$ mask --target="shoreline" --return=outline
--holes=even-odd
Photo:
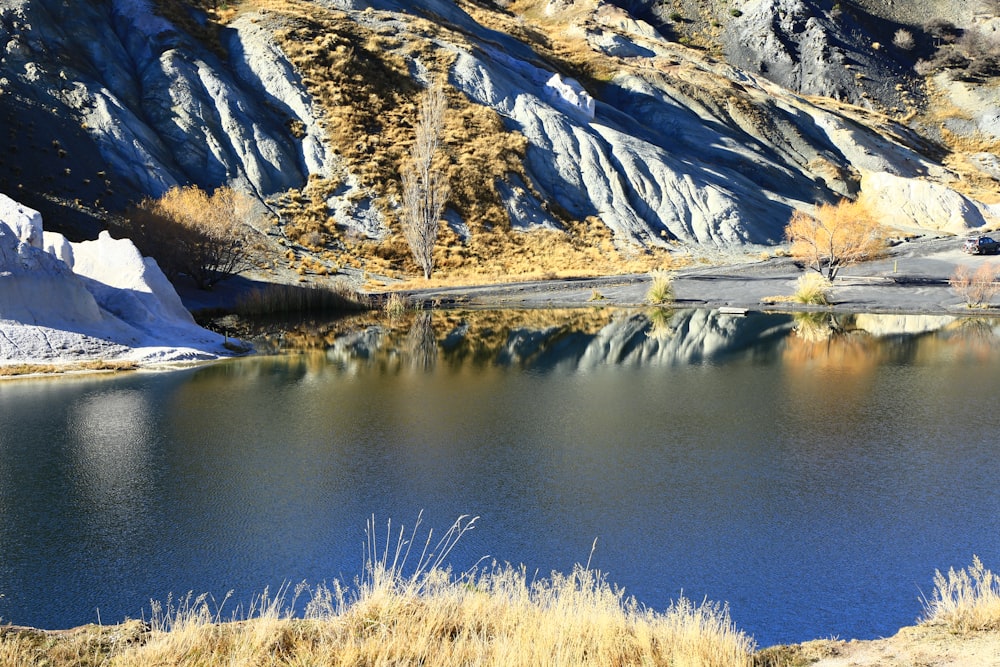
[[[743,660],[703,663],[747,667],[907,667],[920,664],[961,667],[967,665],[995,665],[1000,651],[1000,632],[992,629],[957,631],[945,623],[919,620],[914,625],[904,626],[891,636],[871,639],[841,639],[836,637],[762,647],[753,645],[747,663]],[[207,628],[209,633],[219,636],[238,634],[258,623],[264,623],[268,632],[287,635],[304,634],[327,625],[340,626],[351,613],[349,609],[326,619],[310,619],[280,615],[276,617],[262,611],[261,617],[222,619],[199,616],[194,608],[178,614],[190,613],[191,619],[179,619],[178,627],[163,627],[164,618],[157,623],[128,618],[114,624],[92,623],[64,629],[47,629],[15,625],[0,625],[0,651],[8,650],[4,655],[14,655],[3,644],[38,646],[43,645],[57,656],[61,642],[70,645],[79,642],[95,645],[106,651],[138,649],[149,643],[165,640],[175,647],[201,640],[194,627]],[[720,617],[726,635],[733,637],[746,636],[726,617]],[[59,667],[63,663],[57,659],[46,663]],[[399,622],[408,623],[409,619],[404,613]]]
[[[976,317],[999,317],[1000,307],[970,308],[948,282],[959,266],[974,267],[1000,259],[964,254],[958,237],[938,236],[902,242],[891,248],[885,258],[843,268],[829,291],[833,304],[821,306],[784,301],[796,291],[796,280],[808,273],[789,257],[744,258],[724,264],[702,264],[673,271],[674,301],[653,306],[645,299],[651,280],[649,273],[411,289],[367,293],[372,299],[383,299],[396,292],[414,308],[436,310],[469,309],[479,310],[494,309],[616,308],[631,309],[672,308],[724,309],[739,314],[743,312],[801,313],[805,312],[858,313],[925,316]],[[7,359],[0,363],[0,381],[14,379],[188,367],[243,355],[236,349],[230,354],[196,354],[180,340],[175,346],[161,346],[151,355],[141,353],[142,347],[92,351],[87,356]],[[179,289],[182,302],[192,312],[229,308],[245,291],[259,287],[260,281],[242,277],[211,292]],[[5,373],[3,369],[26,365],[40,369],[18,374]],[[87,368],[100,363],[128,368]]]

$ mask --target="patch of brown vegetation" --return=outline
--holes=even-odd
[[[221,57],[226,57],[226,51],[220,39],[220,30],[222,26],[235,10],[227,7],[220,9],[219,3],[214,0],[153,0],[153,11],[196,39],[202,44]],[[198,20],[197,13],[204,13],[205,21]]]
[[[112,372],[131,371],[138,368],[138,363],[131,361],[118,361],[94,360],[88,361],[75,362],[56,364],[38,364],[30,363],[0,364],[0,377],[12,377],[34,375],[43,375],[76,372],[92,372],[101,371]]]

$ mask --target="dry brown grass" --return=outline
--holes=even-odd
[[[254,289],[241,298],[234,308],[235,313],[245,317],[259,317],[282,313],[310,313],[355,311],[367,309],[368,304],[360,295],[344,282],[327,287],[286,284],[272,284],[260,289]]]
[[[454,56],[432,42],[447,29],[418,18],[411,21],[412,32],[386,35],[358,25],[343,14],[289,1],[261,3],[283,14],[288,28],[278,33],[279,43],[302,74],[307,87],[323,109],[326,135],[365,193],[372,198],[393,233],[386,240],[374,241],[350,237],[326,211],[325,201],[341,183],[313,177],[302,193],[292,193],[284,199],[283,214],[290,221],[284,233],[299,244],[316,234],[336,240],[340,250],[334,259],[346,265],[396,277],[418,271],[400,231],[397,211],[388,203],[400,199],[400,167],[414,139],[412,130],[421,89],[409,78],[408,59],[418,57],[436,76],[446,72]],[[448,107],[442,137],[451,189],[448,207],[466,222],[474,238],[467,244],[442,225],[441,240],[435,252],[435,268],[447,274],[450,268],[482,265],[486,253],[489,265],[497,254],[478,252],[475,246],[482,241],[491,246],[488,232],[509,234],[509,218],[495,184],[515,173],[525,179],[522,164],[527,142],[521,134],[507,130],[496,111],[472,103],[456,91],[448,90]],[[464,44],[463,36],[447,32],[447,40]]]
[[[413,125],[421,89],[411,78],[411,61],[418,58],[432,78],[441,76],[452,65],[453,53],[438,46],[443,41],[467,46],[464,34],[414,16],[400,32],[396,18],[386,14],[386,29],[378,26],[379,11],[367,12],[374,20],[361,25],[345,13],[297,0],[243,0],[237,11],[267,10],[269,20],[286,27],[277,32],[277,40],[303,77],[303,82],[321,108],[325,134],[358,186],[356,196],[370,198],[391,231],[386,239],[363,239],[329,214],[325,201],[347,181],[345,173],[329,179],[313,176],[301,191],[287,193],[280,202],[285,237],[300,246],[290,261],[295,269],[305,255],[322,253],[326,262],[396,279],[411,277],[420,272],[402,235],[396,207],[400,194],[400,167],[414,139]],[[515,175],[524,183],[530,183],[522,165],[528,143],[520,133],[508,130],[494,110],[473,103],[455,90],[448,89],[448,110],[442,139],[452,189],[447,208],[466,223],[470,236],[462,238],[443,223],[434,253],[435,276],[451,284],[637,272],[672,264],[666,251],[620,253],[615,248],[610,230],[598,220],[576,220],[556,206],[548,211],[566,231],[515,233],[496,184]],[[528,43],[553,69],[577,77],[588,86],[601,85],[621,64],[615,59],[596,56],[574,31],[554,28],[588,20],[593,7],[582,6],[549,18],[531,3],[505,10],[479,3],[461,2],[461,6],[485,26],[510,32]]]
[[[135,370],[139,365],[134,361],[97,360],[59,364],[34,364],[30,363],[0,364],[0,377],[11,377],[33,375],[42,375],[75,372],[114,372]]]
[[[461,517],[439,541],[416,542],[416,529],[408,535],[401,529],[395,538],[389,525],[384,550],[378,547],[372,522],[365,574],[355,587],[345,588],[339,582],[310,589],[303,586],[260,597],[241,619],[221,620],[221,603],[191,595],[156,607],[149,627],[133,622],[109,628],[89,627],[63,634],[11,629],[0,632],[0,657],[5,665],[106,665],[113,667],[156,665],[266,665],[289,666],[422,665],[426,667],[464,665],[515,667],[521,665],[571,666],[656,665],[750,666],[754,642],[733,626],[725,606],[711,603],[696,604],[682,597],[662,613],[647,609],[608,583],[601,573],[579,565],[570,574],[536,578],[523,567],[493,564],[456,575],[442,565],[450,550],[475,521]],[[300,599],[304,601],[304,618],[292,618],[291,610]]]

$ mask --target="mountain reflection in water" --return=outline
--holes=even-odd
[[[744,315],[722,313],[716,310],[652,308],[644,311],[594,308],[589,310],[423,311],[396,318],[366,316],[333,324],[290,324],[280,337],[262,337],[258,342],[266,350],[277,352],[322,350],[326,360],[344,369],[358,365],[374,365],[384,370],[429,369],[440,364],[453,367],[511,366],[541,372],[553,370],[588,371],[600,366],[664,366],[719,363],[734,358],[779,358],[791,367],[826,366],[850,372],[877,365],[939,355],[989,355],[996,351],[1000,326],[996,320],[924,315],[805,313],[791,315],[750,312]]]

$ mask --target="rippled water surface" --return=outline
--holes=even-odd
[[[0,616],[4,622],[54,628],[147,615],[150,600],[193,591],[242,600],[282,582],[351,580],[361,569],[366,519],[411,525],[422,509],[424,525],[443,532],[462,513],[481,517],[450,558],[454,570],[465,570],[484,556],[547,574],[587,561],[648,606],[663,609],[679,595],[728,602],[734,622],[764,645],[832,636],[864,638],[891,634],[921,614],[920,595],[929,594],[935,569],[966,566],[977,553],[989,568],[1000,569],[1000,496],[996,399],[1000,385],[1000,341],[991,321],[862,316],[816,321],[759,315],[740,318],[708,311],[576,313],[435,313],[393,323],[368,322],[356,335],[317,326],[300,336],[315,348],[307,353],[253,358],[171,373],[0,383]]]

